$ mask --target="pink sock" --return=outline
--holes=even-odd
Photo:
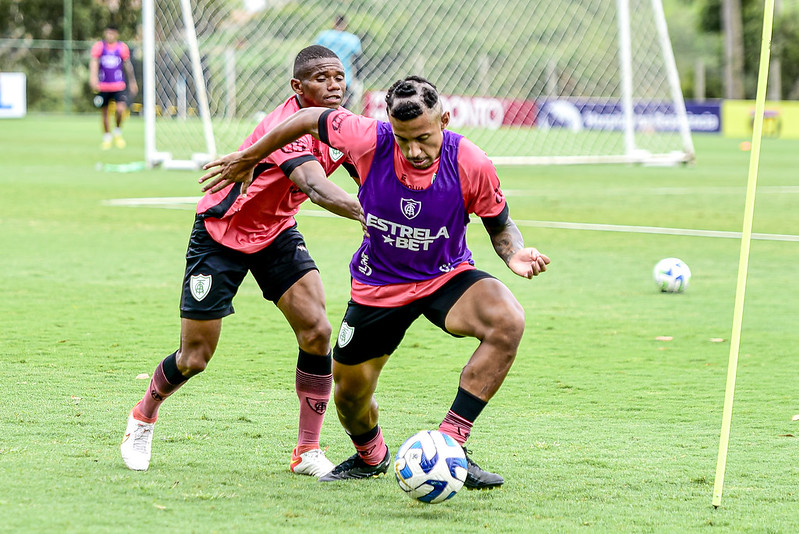
[[[185,383],[186,377],[179,377],[176,384],[171,383],[166,377],[164,369],[164,365],[167,360],[171,360],[166,364],[174,366],[174,362],[175,354],[168,357],[159,364],[154,371],[152,378],[147,391],[143,398],[134,408],[134,418],[150,423],[154,423],[158,415],[158,410],[163,401],[178,389]]]
[[[319,447],[319,438],[330,395],[332,383],[332,374],[322,375],[310,374],[297,369],[295,379],[295,388],[300,404],[298,443],[297,449],[299,454]]]
[[[377,435],[366,442],[362,444],[358,444],[353,440],[356,450],[358,454],[364,462],[370,465],[378,465],[384,458],[386,454],[386,445],[383,438],[382,431],[378,426],[377,431]]]
[[[439,427],[439,431],[450,436],[451,437],[462,446],[463,446],[470,434],[473,423],[462,417],[450,410]]]

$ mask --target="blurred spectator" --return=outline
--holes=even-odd
[[[344,67],[347,86],[343,106],[358,113],[361,109],[354,109],[355,106],[360,107],[360,102],[363,90],[363,84],[359,79],[358,60],[362,52],[362,46],[360,38],[356,35],[347,31],[347,22],[344,15],[336,15],[332,29],[326,30],[317,35],[315,43],[331,50],[338,56]]]

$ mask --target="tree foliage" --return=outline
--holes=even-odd
[[[47,86],[64,78],[64,55],[68,49],[67,41],[72,41],[73,59],[72,69],[79,81],[75,85],[75,105],[78,110],[90,109],[90,90],[88,86],[88,42],[101,38],[104,27],[108,24],[117,25],[123,40],[135,40],[140,13],[140,0],[114,0],[112,9],[101,0],[69,0],[72,9],[71,20],[66,16],[64,0],[0,0],[0,70],[25,72],[27,79],[27,101],[30,109],[58,109],[61,99]]]
[[[723,36],[722,12],[723,0],[664,0],[664,4],[671,7],[673,12],[684,10],[692,11],[695,35],[694,39],[696,47],[691,51],[703,59],[709,70],[707,84],[709,97],[722,97],[721,85],[723,49],[721,43]],[[785,98],[799,99],[799,50],[795,45],[799,40],[799,6],[795,3],[783,3],[783,12],[775,14],[771,53],[772,57],[781,59],[782,75],[781,95]],[[746,97],[755,98],[760,55],[764,9],[763,0],[741,0],[741,15],[743,26],[744,70],[744,84]],[[687,79],[692,80],[694,76],[685,69],[691,69],[693,65],[684,65],[680,72],[686,72]],[[669,16],[670,27],[674,19]],[[692,92],[692,87],[683,87]]]
[[[71,36],[66,35],[65,1],[56,0],[0,0],[0,12],[8,16],[0,16],[0,38],[25,39],[62,40],[69,38],[78,41],[89,40],[101,37],[103,28],[109,23],[118,25],[122,40],[135,38],[140,15],[140,0],[118,0],[113,3],[115,9],[110,9],[108,5],[100,0],[70,0],[72,8]]]

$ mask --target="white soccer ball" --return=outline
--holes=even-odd
[[[677,258],[666,258],[659,261],[654,268],[653,275],[656,283],[661,292],[667,292],[672,293],[683,292],[688,286],[691,276],[691,272],[688,266],[681,260]]]
[[[442,502],[451,498],[462,488],[467,476],[467,464],[463,448],[451,437],[436,430],[420,432],[407,439],[397,451],[394,464],[396,479],[400,487],[408,496],[421,502],[432,504]]]

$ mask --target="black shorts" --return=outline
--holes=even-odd
[[[399,345],[409,327],[422,314],[431,322],[454,337],[461,337],[446,331],[445,320],[450,309],[469,287],[478,281],[487,278],[494,278],[489,274],[479,270],[467,270],[456,275],[433,294],[399,307],[390,308],[366,306],[350,301],[344,316],[332,357],[338,362],[347,365],[354,365],[392,353]]]
[[[121,91],[106,91],[100,92],[95,96],[93,100],[95,107],[100,108],[108,106],[112,99],[115,102],[127,103],[127,93],[126,89]]]
[[[252,273],[265,298],[276,303],[288,289],[310,270],[318,270],[305,245],[304,239],[295,226],[283,231],[269,246],[255,253],[248,254],[225,247],[212,239],[206,230],[203,219],[198,216],[195,220],[186,256],[186,268],[184,276],[180,309],[182,318],[202,320],[218,319],[234,313],[232,301],[248,271]]]

